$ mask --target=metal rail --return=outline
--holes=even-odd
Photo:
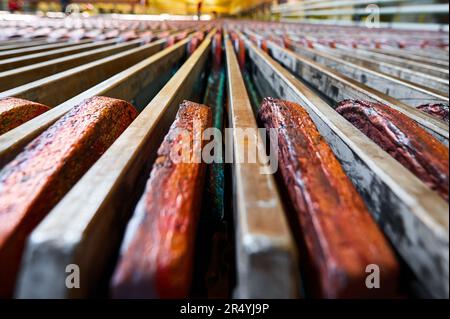
[[[162,49],[167,41],[163,39],[98,60],[46,77],[37,80],[0,93],[0,98],[12,96],[26,99],[41,103],[52,107],[61,103],[81,92],[98,83],[155,53]]]
[[[420,85],[391,76],[356,64],[339,59],[329,54],[312,49],[293,44],[292,49],[296,52],[317,62],[332,68],[347,76],[352,78],[368,86],[386,94],[402,102],[415,107],[416,106],[427,103],[448,103],[449,99],[448,94],[424,87]]]
[[[271,41],[268,41],[268,46],[274,59],[281,63],[287,69],[307,82],[332,101],[336,103],[349,98],[356,99],[365,99],[382,103],[387,105],[401,112],[417,122],[424,128],[448,146],[449,133],[448,125],[415,108],[408,105],[382,92],[376,90],[360,82],[356,79],[347,76],[325,65],[318,63],[313,60],[281,47]]]
[[[69,42],[69,41],[57,43],[47,44],[25,48],[23,48],[12,50],[0,51],[0,60],[31,54],[47,51],[61,49],[67,47],[90,43],[93,41],[91,40],[84,40],[76,42]]]

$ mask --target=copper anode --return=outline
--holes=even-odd
[[[361,197],[347,176],[330,148],[318,131],[314,123],[306,111],[300,105],[287,101],[265,98],[259,111],[259,117],[267,128],[274,128],[278,130],[278,151],[280,171],[294,208],[305,241],[311,268],[316,278],[320,296],[330,298],[371,297],[394,295],[397,288],[398,264],[389,244],[368,211]],[[381,272],[381,281],[386,284],[380,289],[367,289],[365,282],[367,276],[366,267],[370,264],[379,265]]]
[[[424,104],[417,107],[417,109],[418,109],[438,119],[447,122],[445,123],[449,123],[449,106],[448,104],[440,103],[433,103],[429,104]]]
[[[191,159],[194,153],[193,143],[194,121],[198,123],[198,134],[202,134],[205,129],[211,126],[211,112],[209,107],[191,102],[185,101],[181,104],[175,120],[160,147],[144,193],[135,211],[135,216],[143,216],[136,229],[129,229],[132,233],[130,242],[122,253],[114,274],[111,285],[113,298],[184,298],[188,296],[192,276],[195,233],[197,225],[204,180],[205,166],[202,160],[196,161],[173,161],[171,153],[175,148],[187,146],[187,153]],[[180,132],[188,132],[189,140],[187,145]]]
[[[28,235],[47,214],[51,209],[70,189],[82,175],[86,172],[133,120],[137,116],[137,112],[133,106],[125,101],[104,97],[93,97],[76,106],[64,116],[26,146],[26,147],[17,157],[0,171],[0,297],[6,298],[11,296],[14,285],[23,248]]]
[[[7,131],[11,130],[41,114],[49,110],[49,107],[39,103],[34,102],[19,98],[11,97],[8,97],[0,99],[0,135],[7,132]]]

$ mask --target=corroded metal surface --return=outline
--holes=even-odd
[[[158,151],[158,156],[154,165],[144,193],[136,209],[132,220],[126,234],[125,246],[122,253],[112,281],[113,296],[120,298],[183,298],[188,297],[192,276],[195,236],[201,204],[201,196],[203,191],[204,175],[206,166],[200,158],[195,159],[203,145],[201,137],[205,129],[211,126],[211,112],[209,107],[191,102],[185,101],[181,104],[176,118]],[[187,162],[174,162],[172,157],[175,148],[181,147],[188,147],[185,155],[192,159]],[[185,137],[189,138],[188,142]]]
[[[75,107],[67,114],[34,140],[9,164],[0,173],[0,260],[0,297],[6,297],[11,296],[25,240],[34,227],[42,220],[49,211],[104,152],[135,118],[137,113],[132,105],[124,101],[103,97],[94,97]]]

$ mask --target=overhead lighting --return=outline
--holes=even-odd
[[[162,20],[170,20],[170,17],[172,17],[168,14],[160,14],[161,21]]]

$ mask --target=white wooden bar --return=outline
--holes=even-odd
[[[407,47],[403,49],[409,53],[418,55],[432,59],[434,59],[444,61],[449,61],[449,55],[448,46],[447,49],[435,50],[430,49],[425,51],[426,50],[419,51],[414,48],[412,49]]]

